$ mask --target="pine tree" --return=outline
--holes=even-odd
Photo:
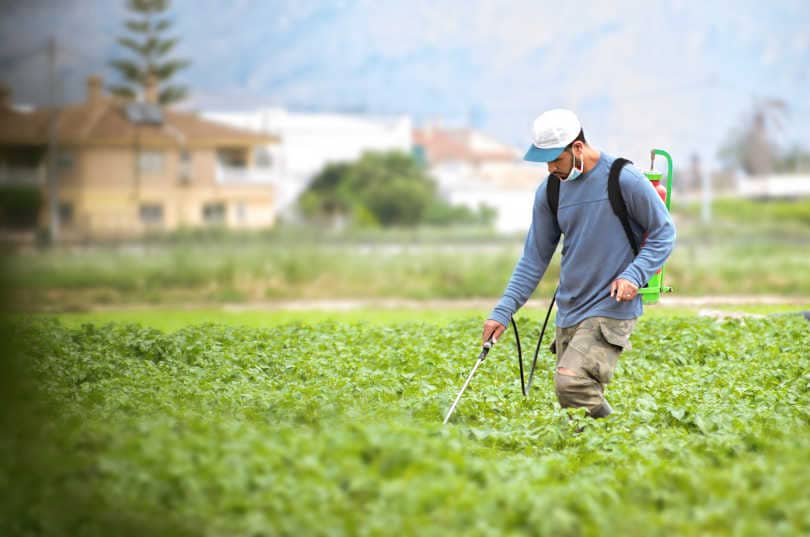
[[[160,89],[158,99],[159,103],[164,106],[183,100],[187,94],[187,87],[167,84],[175,73],[191,64],[188,60],[167,59],[166,57],[178,43],[178,38],[164,37],[172,22],[164,16],[169,8],[169,0],[128,0],[127,6],[135,18],[124,21],[131,35],[119,38],[118,43],[135,54],[136,59],[122,59],[110,61],[110,65],[121,74],[126,83],[109,87],[113,94],[133,99],[141,88],[145,88],[148,78],[152,76]]]

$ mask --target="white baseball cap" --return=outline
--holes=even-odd
[[[523,160],[534,162],[549,162],[555,160],[571,142],[577,138],[582,129],[580,122],[577,117],[572,111],[565,109],[553,109],[545,112],[534,120],[532,131],[533,135],[533,142]]]

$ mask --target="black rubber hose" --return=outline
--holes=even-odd
[[[518,330],[517,325],[513,316],[511,322],[515,335],[515,340],[517,351],[518,356],[522,395],[525,397],[527,395],[525,383],[524,378],[524,370],[522,357],[522,353]]]
[[[515,340],[518,357],[521,383],[521,390],[524,397],[527,396],[530,389],[539,353],[544,335],[550,315],[556,301],[558,289],[556,289],[550,304],[540,333],[535,351],[529,376],[528,384],[526,384],[524,377],[524,369],[522,355],[522,350],[517,325],[513,317],[510,319],[515,336]]]

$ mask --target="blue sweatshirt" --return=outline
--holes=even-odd
[[[615,158],[602,153],[595,167],[575,180],[561,182],[557,220],[552,214],[547,202],[545,180],[535,192],[532,223],[526,239],[523,254],[516,266],[504,294],[489,317],[508,327],[510,318],[528,299],[545,273],[562,234],[563,242],[559,291],[557,297],[558,312],[555,323],[559,327],[573,326],[590,317],[603,316],[618,319],[631,319],[642,315],[642,300],[640,294],[631,302],[619,302],[609,296],[612,281],[623,277],[641,288],[661,268],[673,249],[675,237],[675,228],[667,209],[648,179],[632,165],[626,165],[621,171],[619,182],[637,244],[641,244],[644,232],[648,231],[648,237],[635,258],[620,220],[612,211],[607,192],[609,169]]]

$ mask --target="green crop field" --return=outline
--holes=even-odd
[[[478,371],[448,426],[441,421],[475,360],[480,344],[481,318],[465,315],[428,322],[389,319],[377,322],[297,321],[265,327],[195,323],[170,333],[137,324],[67,326],[54,319],[13,320],[2,329],[13,359],[0,381],[3,437],[0,443],[1,535],[204,535],[208,536],[475,535],[621,536],[722,535],[810,535],[810,465],[810,324],[799,315],[777,315],[762,319],[714,321],[693,316],[642,318],[607,393],[616,412],[605,420],[591,421],[580,412],[559,410],[553,394],[551,357],[545,353],[529,399],[521,396],[512,337],[504,337]],[[525,348],[537,331],[537,319],[521,319]]]

